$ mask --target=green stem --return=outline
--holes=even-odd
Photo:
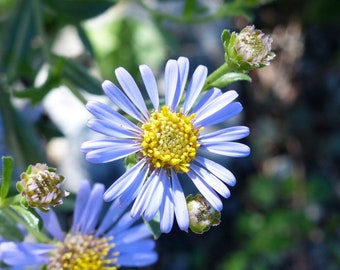
[[[230,65],[226,62],[222,65],[212,73],[208,76],[205,84],[203,88],[203,91],[205,91],[211,88],[213,83],[214,82],[225,74],[231,71],[232,69]]]

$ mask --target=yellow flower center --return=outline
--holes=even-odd
[[[155,168],[172,168],[179,172],[189,172],[189,163],[195,158],[198,147],[199,149],[198,137],[199,129],[195,129],[192,123],[192,119],[195,117],[195,113],[189,116],[182,115],[182,110],[178,113],[170,111],[169,107],[163,106],[160,112],[156,111],[152,113],[149,122],[142,125],[143,135],[143,139],[141,144],[143,148],[143,155],[149,157],[152,163]]]
[[[110,254],[110,251],[115,245],[108,242],[113,238],[97,238],[92,235],[83,235],[79,234],[73,235],[70,234],[65,237],[64,243],[60,243],[60,247],[53,254],[47,266],[47,270],[115,270],[119,267],[115,265],[117,261],[116,256],[119,254]]]

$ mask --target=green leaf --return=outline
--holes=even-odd
[[[13,161],[12,157],[2,157],[2,175],[0,191],[0,201],[6,200],[5,199],[8,193],[11,183],[12,179],[13,167]]]
[[[125,166],[126,170],[130,169],[132,167],[137,163],[136,154],[132,154],[132,155],[127,156],[125,160]]]
[[[224,29],[226,30],[223,30],[221,37],[221,39],[225,48],[228,46],[230,39],[231,35],[229,31],[230,30]]]
[[[92,94],[99,95],[103,94],[103,91],[101,87],[101,83],[95,78],[91,75],[88,72],[85,68],[73,60],[72,59],[55,56],[55,59],[58,60],[62,61],[62,77],[67,80],[66,81],[70,83],[74,86],[78,88],[82,89]]]
[[[149,221],[148,221],[144,219],[144,222],[147,224],[151,231],[153,235],[155,240],[156,240],[160,237],[161,233],[160,228],[160,218],[159,211],[154,218],[153,220]]]
[[[40,231],[42,223],[40,216],[32,209],[30,208],[25,209],[20,205],[11,205],[10,208],[14,210],[20,217],[23,221],[23,224],[35,231]]]
[[[23,240],[23,236],[20,230],[17,226],[17,224],[15,220],[11,219],[9,215],[7,215],[1,208],[0,211],[0,221],[1,219],[0,226],[0,235],[5,237],[7,240],[14,241],[21,241]]]
[[[37,132],[31,124],[26,121],[21,115],[14,107],[11,102],[10,95],[0,88],[0,113],[2,116],[6,143],[9,147],[18,167],[22,169],[26,169],[29,164],[34,164],[46,160],[46,156],[39,137]]]
[[[222,88],[234,82],[241,80],[243,80],[251,82],[251,80],[250,76],[244,73],[232,72],[231,73],[227,73],[222,76],[218,79],[211,83],[209,86],[213,87]]]
[[[196,2],[198,1],[194,0],[187,0],[185,1],[184,12],[184,16],[187,17],[191,17],[195,12],[196,7],[197,3]]]
[[[34,34],[35,28],[33,25],[31,1],[20,0],[16,1],[16,5],[13,5],[9,18],[3,26],[4,31],[0,49],[0,69],[4,68],[8,75],[9,81],[12,81],[16,76],[18,72],[18,66],[19,66],[23,56],[30,47],[31,46],[27,46],[32,38]]]
[[[76,25],[77,32],[82,42],[88,53],[93,57],[95,56],[94,49],[92,45],[86,32],[81,24],[76,24],[75,27]]]

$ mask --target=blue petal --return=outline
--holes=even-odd
[[[153,235],[152,234],[150,230],[146,224],[145,223],[141,223],[126,230],[119,234],[114,236],[114,240],[113,241],[116,245],[117,249],[119,249],[119,246],[123,244],[125,245],[131,243],[136,242],[149,237]]]
[[[162,181],[157,180],[156,186],[154,190],[148,190],[152,195],[153,193],[152,201],[151,199],[145,210],[144,216],[147,221],[148,221],[152,220],[158,211],[160,207],[161,203],[163,199],[164,189],[162,182]],[[161,170],[158,177],[159,179],[166,178],[167,178],[167,176],[165,170]]]
[[[247,146],[243,144],[235,142],[218,142],[216,143],[208,143],[200,146],[200,149],[209,151],[209,152],[221,155],[233,157],[243,157],[248,156],[250,152],[250,148]]]
[[[160,209],[160,228],[161,232],[165,233],[169,233],[171,230],[173,225],[174,217],[174,205],[172,195],[172,189],[169,183],[169,181],[166,177],[166,179],[160,179],[163,181],[164,189],[164,196]]]
[[[139,128],[138,126],[137,126],[125,117],[107,105],[103,103],[101,103],[97,101],[88,101],[86,105],[86,107],[90,113],[91,113],[99,119],[110,121],[117,124],[118,125],[125,129],[133,130],[138,132]]]
[[[139,193],[138,194],[134,203],[131,210],[131,215],[133,218],[137,218],[141,217],[141,216],[147,207],[151,202],[154,196],[161,196],[164,194],[155,194],[154,192],[159,182],[158,170],[154,170],[144,183]]]
[[[199,139],[200,143],[217,142],[224,142],[236,140],[241,139],[249,135],[249,128],[244,126],[236,126],[234,127],[230,127],[213,132],[209,133],[210,134],[201,135]]]
[[[104,81],[102,85],[103,89],[106,94],[111,100],[116,105],[125,112],[134,118],[141,122],[143,122],[142,116],[138,111],[134,105],[121,91],[118,87],[117,87],[111,82],[107,80],[105,81]]]
[[[110,206],[101,222],[100,221],[100,225],[98,228],[95,233],[95,236],[100,236],[106,232],[118,219],[123,213],[126,209],[127,208],[121,208],[120,209],[118,200],[115,200]]]
[[[149,167],[148,166],[144,166],[141,171],[136,177],[132,183],[127,187],[122,195],[118,198],[120,208],[121,207],[126,207],[131,204],[134,199],[135,199],[141,188],[144,182],[149,171]]]
[[[103,200],[104,186],[103,184],[96,183],[93,187],[85,205],[80,205],[83,209],[82,217],[81,218],[79,222],[80,223],[75,225],[79,227],[79,231],[84,234],[88,234],[92,233],[98,222],[98,219],[102,209],[103,204]]]
[[[206,80],[207,76],[207,68],[201,65],[196,68],[196,69],[190,82],[186,95],[183,107],[183,114],[187,114],[196,100],[202,89]]]
[[[176,173],[173,169],[171,172],[171,183],[173,191],[174,207],[175,215],[177,220],[178,226],[179,226],[181,230],[187,231],[187,230],[189,226],[189,216],[185,197],[181,186]]]
[[[209,103],[221,95],[222,95],[222,93],[220,89],[216,88],[212,88],[211,90],[207,91],[197,104],[192,111],[192,113],[196,113],[198,111],[202,109],[202,107]]]
[[[234,175],[228,170],[224,167],[217,163],[209,159],[205,158],[201,156],[197,156],[195,159],[195,161],[199,163],[208,170],[212,173],[217,177],[227,184],[231,186],[234,186],[236,183],[236,179]]]
[[[127,139],[126,140],[122,139],[98,139],[96,140],[92,140],[82,143],[81,147],[81,151],[86,152],[87,152],[100,149],[103,148],[119,147],[123,147],[123,145],[126,145],[126,147],[138,145],[137,144],[135,140]]]
[[[136,83],[128,71],[121,67],[120,67],[115,70],[115,72],[116,76],[124,92],[145,117],[148,118],[148,111],[143,98],[139,89]]]
[[[146,90],[155,109],[156,110],[158,110],[159,106],[159,97],[157,84],[156,80],[152,71],[149,67],[145,65],[141,65],[139,68]]]
[[[178,93],[174,100],[173,104],[174,106],[174,111],[176,108],[181,98],[186,85],[189,69],[189,60],[185,57],[179,57],[177,61],[179,70],[179,77],[177,87],[179,91],[176,93]]]
[[[0,261],[2,261],[9,265],[14,266],[31,266],[36,265],[34,266],[42,265],[46,264],[49,260],[49,253],[57,248],[56,246],[40,243],[24,243],[6,242],[2,242],[0,245]]]
[[[226,198],[227,198],[230,196],[230,192],[226,185],[219,179],[215,176],[203,168],[196,165],[192,163],[190,166],[190,169],[194,172],[212,188],[222,196]]]
[[[146,161],[144,159],[140,161],[135,165],[129,169],[119,178],[106,190],[103,196],[105,201],[111,201],[118,197],[125,192],[125,191],[131,184],[135,179],[145,164]]]
[[[148,239],[144,239],[146,240],[142,240],[126,244],[121,244],[116,248],[118,249],[120,254],[132,254],[142,252],[146,252],[153,251],[153,250],[155,247],[155,241]]]
[[[165,102],[166,106],[169,106],[171,110],[173,110],[174,104],[174,100],[176,96],[177,95],[179,94],[175,92],[180,90],[177,86],[179,72],[178,71],[178,65],[176,61],[174,60],[169,60],[166,65],[164,77],[165,83]]]
[[[116,143],[118,144],[113,144],[109,147],[106,147],[92,150],[86,153],[86,160],[87,160],[94,163],[104,163],[114,161],[123,158],[136,152],[140,150],[141,146],[139,145],[127,145]],[[84,147],[83,149],[84,143],[82,146],[82,150],[84,149]]]
[[[233,100],[237,98],[238,96],[237,92],[233,90],[231,90],[206,103],[198,110],[196,111],[196,115],[195,122],[199,123],[199,122],[212,115],[213,115],[223,109],[230,104]]]
[[[137,139],[139,137],[136,133],[136,132],[125,128],[119,124],[114,122],[105,120],[97,119],[92,119],[88,121],[87,126],[91,129],[97,132],[107,136],[110,136],[118,138],[133,138]]]
[[[44,228],[56,239],[60,241],[63,241],[64,237],[64,234],[60,226],[60,224],[56,215],[52,208],[47,212],[43,212],[39,210],[37,210],[37,211],[42,219],[43,220]]]
[[[118,260],[117,264],[126,267],[141,267],[150,265],[156,262],[158,258],[158,256],[156,252],[138,252],[140,253],[128,254],[122,254],[118,256]]]
[[[196,127],[197,125],[205,127],[217,124],[229,119],[235,116],[241,112],[243,108],[242,109],[242,105],[238,102],[233,102],[218,111],[213,112],[209,115],[210,114],[207,114],[198,121],[195,118],[194,120]]]
[[[131,217],[130,214],[131,213],[125,213],[118,221],[118,223],[108,232],[107,233],[108,236],[112,236],[114,237],[129,229],[136,221],[136,220]]]
[[[192,171],[189,171],[187,174],[191,179],[197,188],[200,192],[208,201],[212,206],[214,208],[218,211],[221,211],[223,207],[223,205],[218,195],[208,184],[204,182],[204,180],[200,178],[197,174]]]
[[[136,226],[130,228],[124,231],[113,236],[114,238],[112,242],[116,245],[112,251],[114,253],[118,252],[118,260],[117,264],[122,266],[133,267],[139,267],[146,266],[153,263],[157,261],[158,257],[156,252],[152,251],[155,246],[155,242],[151,240],[147,239],[152,236],[150,229],[143,223]]]
[[[80,185],[79,190],[76,199],[72,225],[74,234],[78,232],[80,228],[80,221],[82,217],[84,207],[90,195],[91,189],[90,183],[86,180],[85,180],[80,183]]]

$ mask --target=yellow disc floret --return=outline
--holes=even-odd
[[[143,155],[149,157],[152,163],[155,168],[172,168],[179,172],[189,172],[189,163],[195,158],[198,147],[199,149],[198,137],[199,129],[195,129],[192,123],[192,119],[196,116],[193,113],[189,116],[183,115],[182,110],[178,113],[170,111],[169,107],[163,106],[160,112],[156,111],[151,114],[150,120],[142,125],[143,135],[143,139],[141,144],[143,148]]]
[[[110,254],[110,251],[115,245],[108,242],[112,239],[108,237],[98,238],[92,235],[84,235],[78,234],[74,235],[70,234],[65,237],[64,242],[61,242],[59,247],[52,255],[47,267],[48,270],[118,270],[116,254]]]

